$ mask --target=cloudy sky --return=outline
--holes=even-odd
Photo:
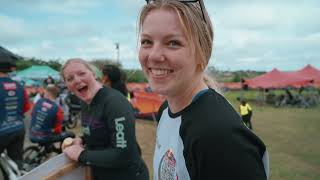
[[[117,59],[116,43],[120,43],[120,61],[124,68],[140,68],[137,57],[137,32],[136,27],[137,17],[140,7],[146,2],[142,0],[0,0],[0,45],[22,56],[39,58],[47,60],[56,59],[65,60],[72,57],[80,57],[88,59],[103,58]],[[204,0],[208,11],[215,27],[215,43],[210,65],[222,70],[259,70],[268,71],[275,67],[281,70],[297,70],[309,63],[320,70],[320,0],[227,0],[220,1]]]

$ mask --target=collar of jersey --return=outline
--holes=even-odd
[[[207,88],[205,89],[203,89],[198,92],[197,93],[192,99],[192,102],[190,104],[180,111],[176,113],[172,113],[168,105],[168,113],[171,118],[175,118],[181,115],[182,113],[183,112],[188,109],[189,109],[190,105],[194,103],[195,102],[207,92],[211,89]]]
[[[86,104],[85,102],[85,104],[89,106],[93,105],[99,102],[101,98],[102,99],[103,99],[103,95],[102,91],[103,93],[102,89],[105,88],[104,85],[103,87],[99,89],[93,98],[90,104]]]

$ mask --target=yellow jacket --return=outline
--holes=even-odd
[[[249,111],[252,111],[252,109],[248,103],[247,103],[244,105],[240,104],[240,114],[241,116],[249,114]]]

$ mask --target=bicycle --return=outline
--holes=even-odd
[[[51,157],[52,153],[60,154],[62,152],[61,147],[63,140],[68,137],[74,138],[75,134],[72,132],[68,132],[56,139],[54,139],[48,142],[43,143],[39,142],[35,145],[32,145],[24,149],[23,156],[23,160],[25,164],[24,170],[29,171],[30,171],[38,166],[47,160]],[[57,148],[54,143],[59,143],[59,147]]]
[[[19,169],[17,164],[8,156],[6,152],[2,152],[0,158],[0,179],[3,180],[16,180],[25,173],[23,171]]]

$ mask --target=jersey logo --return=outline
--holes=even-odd
[[[8,92],[8,96],[15,96],[16,94],[16,92],[11,90],[9,91]]]
[[[126,148],[127,146],[127,141],[125,139],[124,126],[122,121],[125,121],[125,118],[123,117],[119,118],[116,118],[115,121],[116,137],[116,147],[122,148]]]
[[[48,109],[52,108],[52,104],[45,102],[43,102],[42,106],[48,108]]]
[[[7,90],[16,90],[17,88],[17,87],[16,83],[4,83],[3,86],[4,84],[4,89]]]
[[[41,111],[46,112],[48,109],[46,107],[42,107],[41,110]]]
[[[178,180],[178,176],[176,173],[176,160],[174,156],[173,150],[170,148],[161,159],[158,171],[158,179],[161,180]]]

